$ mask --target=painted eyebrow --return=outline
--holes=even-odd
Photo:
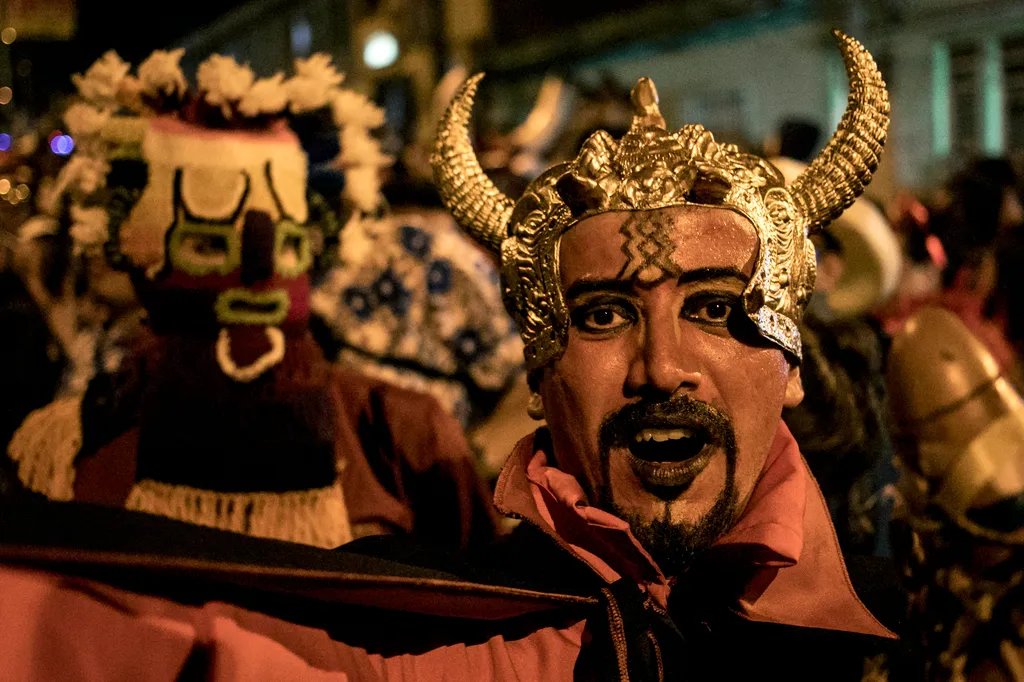
[[[568,301],[584,294],[595,292],[612,292],[624,294],[630,294],[634,293],[634,286],[632,280],[619,279],[613,278],[583,278],[578,280],[568,287],[565,297]]]
[[[677,284],[681,285],[689,283],[715,280],[722,279],[735,279],[744,284],[749,283],[749,277],[744,273],[736,268],[728,267],[709,267],[705,268],[700,268],[684,272],[677,280]]]
[[[596,292],[611,292],[625,294],[635,294],[635,284],[633,280],[610,278],[589,278],[585,277],[575,282],[567,288],[565,300],[571,300],[584,294]],[[726,279],[735,279],[745,285],[749,282],[749,277],[741,271],[731,267],[709,267],[691,270],[683,273],[677,280],[678,285],[696,282],[702,282]]]

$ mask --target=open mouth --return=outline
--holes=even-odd
[[[264,292],[253,292],[246,289],[235,288],[222,292],[218,297],[215,305],[218,321],[224,324],[277,325],[285,319],[290,303],[287,291],[278,289]]]
[[[689,486],[701,471],[707,467],[716,449],[711,442],[710,434],[702,428],[673,426],[643,428],[635,433],[626,450],[628,464],[647,490],[661,497],[674,498]]]

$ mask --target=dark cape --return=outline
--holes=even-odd
[[[544,626],[557,626],[588,619],[575,677],[582,680],[620,680],[624,664],[630,680],[687,679],[862,679],[866,661],[885,664],[890,679],[906,679],[912,655],[901,643],[842,632],[751,622],[719,607],[707,585],[715,583],[696,568],[674,588],[669,613],[660,612],[626,580],[610,585],[528,522],[489,546],[460,553],[423,548],[400,536],[369,537],[333,551],[213,530],[144,514],[77,503],[23,502],[0,505],[0,564],[35,568],[87,579],[189,605],[224,602],[327,633],[332,639],[379,654],[418,653],[449,644],[481,642],[498,633],[511,640]],[[893,571],[883,560],[846,558],[858,595],[890,629],[900,632],[904,598]]]

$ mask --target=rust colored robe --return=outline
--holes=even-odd
[[[238,384],[222,376],[214,364],[211,344],[192,342],[173,346],[161,337],[147,336],[121,372],[96,378],[81,402],[50,405],[55,431],[64,428],[59,422],[78,421],[77,427],[60,434],[60,448],[81,444],[57,461],[18,470],[25,485],[52,498],[123,507],[137,482],[148,479],[202,490],[287,492],[320,489],[340,482],[352,536],[411,532],[423,541],[454,548],[491,540],[496,530],[496,515],[460,425],[430,396],[406,390],[327,362],[309,334],[288,340],[284,362],[270,371],[264,383]],[[18,454],[22,460],[48,457],[49,442],[37,436],[36,452]],[[204,363],[207,371],[197,376],[192,366]],[[36,473],[46,468],[48,476],[41,483]],[[11,450],[26,448],[15,439]]]

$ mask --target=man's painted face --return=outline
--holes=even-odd
[[[147,274],[141,295],[155,324],[169,329],[218,330],[217,358],[225,372],[245,382],[256,377],[283,355],[283,327],[304,323],[308,317],[309,281],[307,271],[313,258],[306,226],[306,160],[295,137],[285,129],[257,133],[200,129],[173,120],[155,119],[146,135],[142,148],[148,169],[148,184],[121,229],[121,250]]]
[[[692,552],[705,547],[730,527],[749,497],[774,440],[784,404],[796,404],[802,396],[798,370],[791,369],[782,351],[762,340],[743,311],[741,298],[757,256],[757,239],[750,221],[727,209],[680,207],[654,211],[605,213],[582,221],[563,235],[560,244],[560,282],[572,323],[565,353],[541,372],[540,390],[559,466],[581,479],[594,503],[626,519],[640,539],[670,573],[679,569]]]

